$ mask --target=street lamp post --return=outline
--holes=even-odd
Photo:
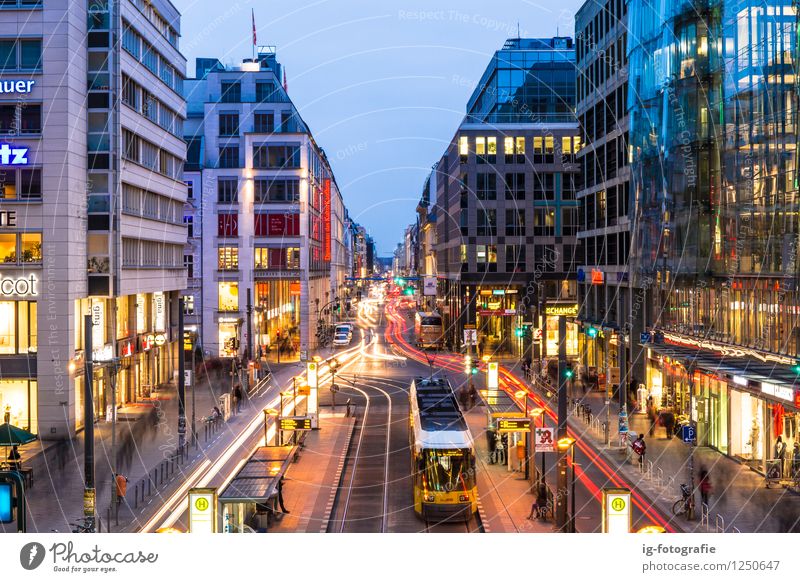
[[[564,464],[566,465],[567,454],[569,454],[572,466],[570,492],[570,503],[571,509],[566,523],[559,526],[559,532],[565,532],[564,526],[566,526],[566,533],[574,533],[575,529],[575,469],[574,446],[576,439],[572,437],[566,436],[558,439],[557,444],[560,457],[564,460]],[[566,467],[564,475],[566,478]]]
[[[524,476],[525,480],[529,480],[530,438],[530,430],[526,433],[524,433],[525,457],[523,461],[524,463]],[[515,398],[524,400],[524,418],[528,418],[528,394],[526,390],[519,390],[515,392]]]
[[[530,415],[534,418],[538,416],[541,418],[541,427],[544,428],[544,417],[545,409],[540,407],[536,407],[530,411]],[[545,461],[546,455],[542,451],[541,473],[540,477],[541,483],[546,485],[545,472]],[[535,463],[535,457],[534,460]]]
[[[332,358],[329,362],[329,367],[331,374],[331,379],[330,390],[332,401],[332,409],[335,413],[335,393],[338,389],[335,383],[335,376],[337,369],[338,371],[339,363],[336,358]]]
[[[269,419],[270,417],[275,418],[279,415],[279,411],[271,408],[265,408],[264,411],[265,418],[264,419],[264,445],[269,447],[268,433]],[[276,439],[279,433],[278,428],[276,425]]]

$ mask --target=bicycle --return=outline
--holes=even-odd
[[[678,516],[689,513],[694,507],[694,497],[689,487],[685,484],[681,484],[680,487],[682,497],[673,504],[672,509],[673,515]]]
[[[70,523],[69,525],[73,528],[72,533],[94,533],[94,529],[90,526],[87,520],[82,523]]]

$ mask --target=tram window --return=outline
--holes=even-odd
[[[424,451],[425,468],[424,472],[427,488],[434,491],[468,490],[474,487],[474,468],[472,456],[468,450],[439,450],[431,449]]]

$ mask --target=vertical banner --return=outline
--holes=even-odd
[[[307,364],[307,382],[309,389],[309,394],[307,397],[307,416],[311,418],[312,428],[318,428],[318,362],[314,361],[309,361]]]
[[[216,533],[217,529],[217,502],[216,489],[212,488],[191,488],[188,493],[189,513],[189,533]]]
[[[487,366],[487,388],[491,390],[495,390],[499,388],[498,367],[498,362],[489,362]]]
[[[331,221],[331,183],[330,179],[323,179],[323,202],[322,206],[323,222],[323,245],[324,255],[323,259],[326,263],[331,261],[331,230],[332,226]]]
[[[631,492],[627,489],[606,488],[602,490],[602,533],[630,533],[632,520],[631,511]]]

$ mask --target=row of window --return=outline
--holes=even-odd
[[[533,260],[535,268],[543,272],[560,272],[562,263],[565,271],[574,271],[577,267],[576,245],[533,245]],[[474,249],[477,271],[482,272],[497,272],[498,254],[497,245],[488,245],[480,244],[469,247],[463,243],[458,249],[462,272],[469,269],[469,253]],[[525,245],[505,244],[505,272],[512,273],[517,272],[522,273],[527,272],[526,262],[527,256]]]
[[[556,174],[550,173],[534,173],[530,184],[534,200],[551,201],[556,199]],[[498,200],[498,174],[491,172],[475,173],[475,183],[474,194],[477,199],[483,201]],[[526,197],[526,177],[524,173],[504,173],[501,184],[506,200],[524,201]],[[574,174],[561,174],[561,200],[573,200],[578,186],[579,177]],[[468,186],[469,178],[465,173],[461,178],[461,208],[468,208],[470,191]]]
[[[122,213],[153,219],[174,224],[180,224],[183,210],[183,204],[173,199],[126,183],[122,183]]]
[[[179,33],[172,26],[157,10],[149,0],[132,0],[137,7],[173,47],[178,48]],[[92,0],[96,4],[99,0]],[[108,0],[100,0],[105,3]]]
[[[296,213],[254,213],[254,236],[300,236],[300,215]],[[218,237],[235,237],[239,236],[238,230],[239,218],[238,213],[218,213]]]
[[[34,232],[26,232],[22,233],[0,233],[0,263],[5,264],[17,264],[38,263],[42,263],[42,233]]]
[[[295,145],[267,145],[261,144],[253,146],[253,167],[259,169],[295,169],[301,167],[301,158],[300,147]],[[238,145],[227,145],[219,148],[218,168],[239,168],[243,166],[240,160],[240,149]]]
[[[557,137],[552,135],[534,136],[532,142],[533,163],[553,163],[557,152],[566,161],[571,161],[576,153],[582,148],[582,142],[580,136],[562,136],[558,142],[561,148],[556,150]],[[498,145],[498,136],[480,136],[473,138],[461,135],[458,143],[460,162],[467,163],[470,152],[474,152],[477,163],[497,163]],[[525,163],[526,145],[526,137],[502,137],[505,163]]]
[[[17,102],[13,103],[0,103],[0,134],[7,135],[37,135],[42,133],[42,105],[39,103]]]
[[[591,20],[587,22],[586,26],[576,34],[576,58],[578,62],[596,53],[596,47],[615,26],[627,27],[627,6],[625,0],[606,0],[605,4],[598,11]]]
[[[291,179],[277,178],[255,178],[254,183],[254,202],[259,203],[294,203],[299,202],[300,190],[300,180],[296,178]],[[218,203],[239,203],[239,177],[218,177],[217,182]]]
[[[583,239],[582,243],[585,254],[585,260],[584,264],[588,266],[610,266],[623,265],[627,264],[630,244],[630,232],[620,232]]]
[[[122,80],[122,102],[175,136],[183,138],[183,119],[177,112],[160,101],[150,92],[128,76],[123,73]]]
[[[253,131],[256,133],[293,133],[297,131],[297,123],[296,118],[290,110],[269,112],[263,111],[257,111],[252,114],[253,120]],[[221,137],[239,137],[242,128],[239,113],[235,112],[221,112],[218,116],[218,135]],[[276,115],[279,121],[276,127]]]
[[[0,190],[2,194],[1,198],[5,200],[41,200],[42,196],[42,180],[41,175],[42,171],[40,168],[12,169],[0,169]]]
[[[609,92],[598,102],[579,116],[579,123],[588,142],[596,142],[598,138],[608,134],[618,129],[625,129],[619,124],[627,114],[627,83],[623,83],[614,90]]]
[[[183,264],[183,246],[159,241],[152,241],[122,237],[123,261],[121,266],[134,268],[145,267],[168,268],[181,268]]]
[[[280,90],[273,81],[256,81],[255,86],[255,102],[259,103],[276,102],[284,102],[288,101],[281,90]],[[242,94],[242,86],[240,81],[221,81],[221,87],[220,102],[225,103],[243,103]]]
[[[4,72],[17,71],[37,71],[41,70],[42,64],[42,38],[17,38],[15,39],[0,39],[0,67]]]
[[[292,247],[273,248],[268,247],[254,247],[253,252],[254,258],[253,269],[270,269],[291,270],[300,269],[300,247]],[[218,247],[218,270],[234,271],[239,269],[239,246],[224,245]]]
[[[123,128],[123,158],[134,162],[154,171],[176,180],[181,180],[183,171],[183,160],[167,151],[133,133],[127,129]]]
[[[556,236],[556,210],[552,208],[533,208],[533,235],[538,236]],[[506,209],[504,227],[506,236],[526,236],[528,214],[525,209]],[[476,236],[496,236],[498,231],[497,211],[493,209],[478,209],[476,216]],[[561,212],[562,219],[560,236],[573,236],[577,235],[578,219],[578,208],[563,208]],[[462,225],[462,229],[468,229],[467,225]],[[462,216],[467,214],[462,212]]]
[[[142,64],[176,93],[181,94],[183,89],[183,79],[181,75],[172,65],[169,60],[162,55],[127,22],[123,20],[122,48]]]

